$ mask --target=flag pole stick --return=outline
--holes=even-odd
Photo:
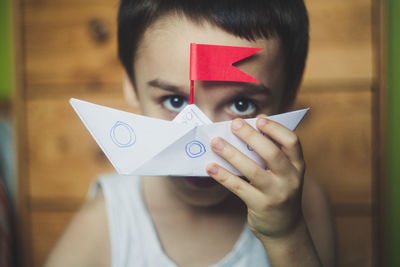
[[[194,80],[191,80],[190,87],[190,104],[193,104],[194,102]]]

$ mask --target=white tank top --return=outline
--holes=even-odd
[[[120,176],[115,174],[101,176],[89,192],[88,198],[94,198],[100,188],[102,189],[105,199],[108,221],[111,245],[111,259],[112,267],[140,267],[144,266],[155,267],[177,267],[177,264],[170,259],[163,250],[158,237],[156,230],[143,200],[141,186],[141,179],[137,176]],[[243,229],[231,252],[226,255],[223,259],[210,266],[215,267],[261,267],[270,266],[267,256],[261,242],[257,239],[249,228],[246,223]]]

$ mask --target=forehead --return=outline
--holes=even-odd
[[[142,40],[137,51],[135,65],[135,77],[140,80],[144,79],[149,80],[160,78],[165,80],[172,81],[178,85],[186,86],[189,79],[189,75],[190,43],[237,46],[262,48],[264,49],[250,58],[241,62],[237,66],[244,71],[266,85],[270,85],[278,83],[283,71],[283,56],[280,42],[278,38],[271,37],[269,40],[261,39],[250,41],[240,38],[229,33],[218,27],[206,22],[201,23],[195,23],[183,16],[169,15],[161,18],[154,22],[145,32]]]

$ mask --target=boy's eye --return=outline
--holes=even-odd
[[[165,108],[169,110],[174,112],[178,112],[182,110],[187,104],[188,102],[185,97],[177,95],[173,95],[165,97],[162,103]]]
[[[234,100],[230,106],[230,109],[233,113],[241,115],[249,115],[255,112],[256,107],[254,103],[250,100],[245,98],[241,98]]]

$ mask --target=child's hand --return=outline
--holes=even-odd
[[[248,124],[242,119],[235,119],[231,124],[232,132],[249,145],[265,162],[269,169],[264,169],[252,160],[221,138],[214,138],[211,143],[212,149],[239,171],[251,182],[249,183],[216,164],[207,165],[207,173],[239,197],[246,203],[248,210],[248,225],[257,237],[280,237],[291,233],[303,219],[301,204],[302,185],[305,168],[301,147],[297,136],[287,128],[275,122],[260,117],[257,121],[257,128],[263,133],[279,144],[281,148]]]

